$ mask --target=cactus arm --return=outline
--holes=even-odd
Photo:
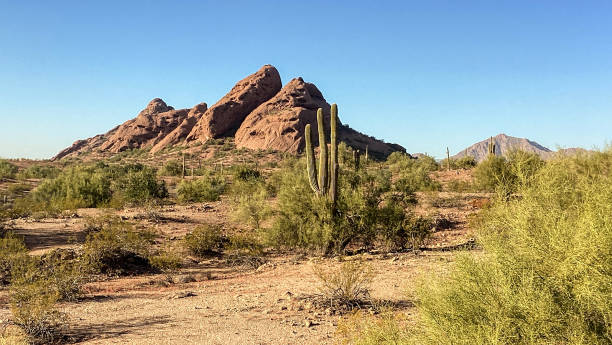
[[[337,131],[337,114],[338,112],[336,104],[332,104],[331,109],[330,127],[331,131],[330,138],[331,154],[330,152],[331,160],[330,179],[329,188],[329,192],[330,200],[334,203],[337,197],[337,189],[338,167],[338,162]]]
[[[327,146],[325,138],[325,130],[323,118],[323,111],[320,107],[317,112],[317,116],[319,137],[320,156],[319,161],[319,189],[322,194],[325,195],[327,194],[328,182],[328,165]]]
[[[309,177],[310,186],[316,194],[319,194],[320,192],[319,186],[317,180],[317,174],[315,162],[314,147],[313,149],[311,134],[311,127],[308,123],[305,128],[306,151],[307,159],[307,170]]]

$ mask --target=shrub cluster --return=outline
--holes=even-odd
[[[10,178],[14,178],[18,171],[18,167],[8,161],[3,159],[0,159],[0,179]]]
[[[178,200],[181,202],[194,202],[217,201],[223,193],[225,191],[226,185],[225,181],[221,178],[216,176],[209,171],[206,175],[194,180],[184,180],[178,185],[177,192]]]
[[[513,150],[504,157],[500,156],[490,156],[476,167],[474,171],[474,178],[476,188],[482,191],[495,192],[506,196],[516,192],[521,185],[529,184],[531,180],[537,171],[544,166],[544,161],[536,154],[518,150]]]
[[[263,230],[266,240],[271,244],[278,247],[301,247],[329,253],[343,251],[349,244],[359,244],[371,247],[376,240],[390,241],[403,248],[407,242],[405,235],[410,222],[405,221],[411,216],[403,210],[409,205],[405,202],[414,192],[402,190],[392,183],[391,172],[382,166],[374,166],[370,169],[361,169],[356,171],[351,167],[340,166],[337,202],[333,210],[327,199],[318,197],[313,193],[308,181],[304,161],[296,161],[289,162],[279,173],[278,206],[274,213],[272,226]]]
[[[395,344],[516,344],[521,345],[544,344],[611,344],[612,338],[612,235],[612,152],[608,151],[582,156],[558,158],[537,169],[526,183],[518,183],[517,192],[521,197],[508,200],[500,199],[479,215],[477,221],[478,241],[485,251],[476,255],[467,253],[460,256],[450,271],[440,276],[424,278],[416,294],[417,320],[406,332],[397,332],[397,324],[389,328],[371,323],[350,336],[347,343],[356,344],[384,343],[375,341],[382,331],[391,338],[400,335]]]

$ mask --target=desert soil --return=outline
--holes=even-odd
[[[83,344],[333,344],[337,325],[344,316],[332,308],[317,304],[320,284],[313,270],[314,265],[329,267],[339,265],[339,258],[321,258],[295,253],[273,253],[265,257],[266,262],[250,266],[232,264],[224,257],[201,260],[185,256],[186,267],[174,273],[124,277],[102,278],[86,284],[82,298],[78,302],[62,303],[59,309],[67,315],[68,332],[72,343]],[[360,255],[371,264],[377,274],[371,292],[373,299],[409,316],[414,313],[410,295],[417,277],[422,273],[435,274],[448,268],[462,244],[467,242],[472,236],[468,221],[469,215],[475,212],[483,195],[442,192],[420,194],[420,213],[435,213],[448,220],[437,230],[427,248],[419,253],[367,253]],[[197,224],[206,223],[226,224],[229,211],[223,202],[203,204],[164,206],[153,209],[136,208],[113,212],[141,226],[156,229],[161,242],[178,241]],[[23,236],[32,254],[40,255],[54,248],[75,248],[85,239],[84,225],[88,217],[104,212],[96,209],[82,209],[61,218],[45,219],[17,219],[13,224],[16,233]],[[0,320],[8,320],[10,316],[7,290],[0,290]],[[441,179],[450,178],[442,173]]]

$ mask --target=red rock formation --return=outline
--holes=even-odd
[[[183,122],[161,140],[156,143],[151,150],[151,154],[160,151],[166,147],[170,147],[179,143],[186,139],[189,134],[197,122],[203,115],[207,109],[207,103],[200,103],[190,110]]]
[[[279,73],[272,65],[265,65],[260,70],[240,81],[233,87],[229,93],[207,110],[187,137],[187,141],[199,140],[203,142],[211,138],[217,138],[223,136],[231,135],[241,124],[245,117],[258,106],[272,97],[280,90],[282,85]]]
[[[306,124],[310,124],[316,129],[316,114],[318,107],[323,109],[326,128],[329,132],[330,105],[326,102],[322,94],[314,84],[304,82],[302,78],[295,78],[288,83],[278,94],[268,101],[261,105],[248,115],[236,133],[235,138],[237,147],[253,149],[270,149],[287,152],[296,153],[301,152],[305,146],[304,131]],[[362,134],[343,125],[339,122],[338,133],[339,140],[354,148],[364,151],[367,145],[372,156],[385,156],[395,151],[404,150],[399,146],[393,146],[371,137]],[[318,146],[318,136],[313,132],[313,141]]]

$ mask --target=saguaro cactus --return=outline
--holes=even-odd
[[[451,170],[450,163],[450,154],[448,146],[446,150],[447,156],[447,170],[449,171]]]
[[[328,163],[327,146],[324,129],[323,111],[320,107],[317,112],[320,151],[318,179],[316,169],[314,149],[311,136],[311,125],[307,124],[305,128],[306,151],[307,159],[307,170],[309,177],[310,186],[317,195],[328,197],[333,204],[336,201],[337,193],[338,161],[337,134],[337,104],[332,104],[331,109],[330,129],[331,128],[330,162]]]
[[[488,151],[489,155],[495,155],[496,147],[496,146],[493,140],[493,137],[490,137],[490,141],[488,145]]]

